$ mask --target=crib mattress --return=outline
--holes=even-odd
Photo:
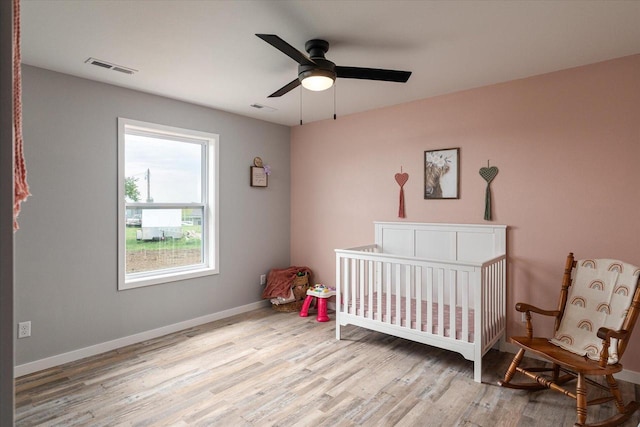
[[[440,305],[434,302],[422,301],[421,308],[420,331],[427,332],[434,335],[443,336],[472,343],[474,342],[474,310],[469,307],[467,316],[468,332],[466,339],[463,335],[463,307],[455,306],[455,325],[451,325],[450,317],[451,309],[448,304],[442,304],[443,330],[440,334],[439,321],[439,313]],[[416,316],[416,300],[412,299],[410,303],[410,326],[407,325],[406,304],[406,297],[400,297],[400,312],[398,317],[395,295],[391,296],[391,303],[390,312],[388,312],[386,301],[386,295],[382,293],[381,313],[376,313],[378,296],[375,292],[371,299],[373,303],[372,312],[370,315],[369,297],[363,297],[363,305],[361,310],[360,297],[356,298],[355,313],[352,304],[354,300],[349,300],[349,306],[345,307],[343,301],[343,312],[358,316],[396,325],[399,321],[400,326],[418,330]],[[431,304],[431,325],[428,321],[428,304]],[[456,333],[452,336],[452,328]]]

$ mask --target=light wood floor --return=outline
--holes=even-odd
[[[16,380],[16,426],[27,426],[276,426],[570,426],[576,420],[573,400],[553,391],[529,392],[500,388],[495,383],[508,366],[513,355],[492,350],[483,359],[483,384],[473,383],[473,365],[457,354],[351,326],[344,328],[341,341],[335,341],[335,322],[317,323],[314,317],[301,318],[295,313],[281,313],[265,308],[22,377]],[[640,387],[622,381],[621,389],[626,399],[636,399]],[[589,416],[607,417],[616,410],[608,404],[601,409],[589,409]],[[637,412],[625,426],[636,426],[640,420]]]

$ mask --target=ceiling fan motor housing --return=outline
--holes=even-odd
[[[329,49],[329,44],[327,41],[319,39],[313,39],[305,42],[305,49],[309,55],[311,59],[320,58],[324,59],[326,53]]]

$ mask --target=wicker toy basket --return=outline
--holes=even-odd
[[[306,293],[309,288],[309,281],[308,274],[305,273],[303,276],[296,276],[292,282],[291,286],[295,301],[283,304],[272,304],[272,308],[276,311],[281,312],[289,312],[300,311],[306,296]]]

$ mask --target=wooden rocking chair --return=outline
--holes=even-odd
[[[520,347],[509,367],[503,380],[498,382],[500,386],[519,389],[536,390],[547,388],[558,391],[576,400],[577,418],[576,426],[614,426],[623,423],[640,407],[639,402],[633,401],[625,405],[613,374],[620,372],[624,368],[619,362],[626,348],[639,314],[640,304],[640,287],[638,283],[640,268],[615,260],[589,260],[575,261],[572,252],[567,258],[557,310],[544,310],[525,303],[516,303],[516,311],[525,313],[527,336],[509,338],[510,342]],[[600,404],[614,400],[619,414],[593,424],[587,424],[587,406]],[[534,337],[531,319],[531,313],[555,317],[554,338]],[[519,367],[526,351],[550,363],[552,367]],[[606,390],[607,396],[587,401],[587,384]],[[522,383],[515,383],[511,380],[517,372],[533,380]],[[605,376],[608,387],[587,377],[588,376]],[[578,378],[574,391],[566,389],[561,385]],[[610,302],[598,302],[599,294],[609,293]]]

